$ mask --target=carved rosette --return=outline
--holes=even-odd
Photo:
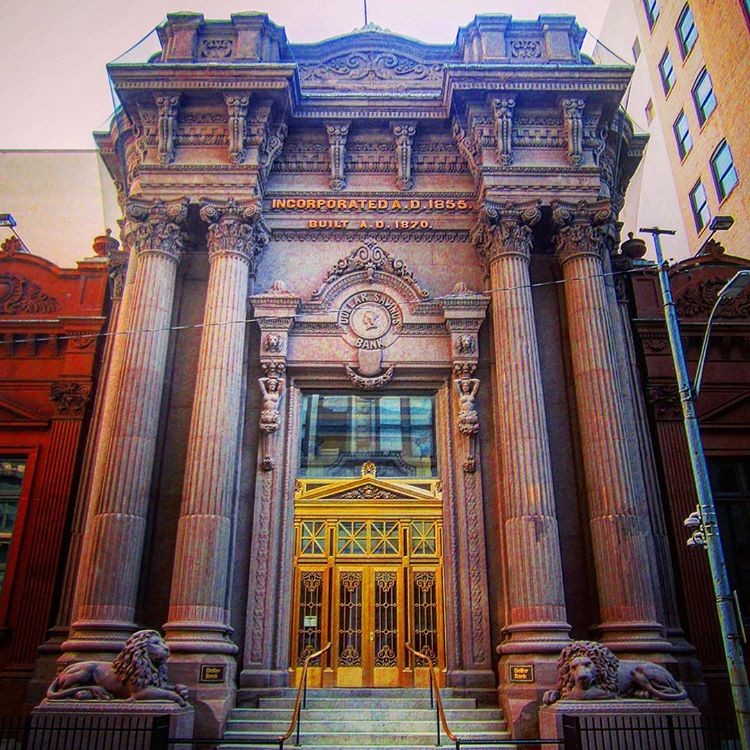
[[[413,186],[412,163],[412,147],[417,125],[416,121],[397,121],[391,123],[391,127],[396,143],[397,163],[398,169],[397,186],[399,190],[410,190]]]
[[[507,96],[496,99],[493,99],[491,103],[495,121],[495,132],[497,144],[497,151],[498,163],[502,166],[507,166],[511,165],[513,160],[512,149],[512,136],[513,114],[515,106],[515,97]]]
[[[471,233],[471,238],[477,249],[481,261],[487,269],[498,258],[509,255],[516,255],[528,261],[533,247],[533,227],[541,218],[540,202],[536,201],[523,204],[500,204],[487,200],[482,205],[477,223]]]
[[[154,97],[158,110],[158,152],[160,164],[169,165],[174,161],[177,130],[177,113],[180,99],[179,95],[162,95]]]
[[[593,203],[580,202],[576,204],[572,204],[554,201],[552,205],[552,215],[557,231],[553,238],[553,243],[562,266],[574,258],[588,256],[601,260],[609,245],[612,216],[611,207],[608,201]]]
[[[346,142],[351,121],[343,121],[341,122],[330,122],[326,123],[326,130],[329,140],[330,164],[331,171],[330,186],[332,190],[342,190],[346,187],[345,168],[345,162]]]
[[[564,98],[560,100],[560,105],[562,110],[564,130],[567,144],[567,160],[570,165],[576,167],[581,165],[583,161],[583,114],[585,103],[584,99],[572,98]]]
[[[148,200],[132,198],[127,201],[125,208],[125,222],[123,226],[123,236],[125,241],[137,254],[150,253],[161,253],[175,262],[179,261],[183,249],[184,237],[179,224],[184,221],[187,215],[187,199],[166,202],[159,200]]]
[[[250,272],[254,273],[261,254],[269,239],[269,233],[262,218],[260,208],[257,202],[239,202],[232,198],[223,202],[203,199],[201,203],[200,216],[202,220],[208,223],[208,246],[209,260],[211,264],[217,257],[230,254],[239,256],[250,265]]]
[[[83,416],[91,394],[91,385],[74,382],[56,382],[51,385],[50,392],[50,396],[55,406],[58,416],[75,417],[79,418]]]
[[[225,93],[224,98],[227,108],[228,116],[229,149],[230,161],[234,164],[240,164],[244,162],[246,154],[245,142],[247,133],[247,113],[250,97],[236,94]]]

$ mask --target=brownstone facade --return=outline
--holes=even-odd
[[[314,679],[325,686],[407,686],[425,681],[404,647],[408,641],[439,667],[445,684],[501,704],[514,736],[535,736],[540,695],[555,683],[557,655],[571,637],[598,637],[620,655],[651,658],[684,671],[693,654],[679,627],[668,547],[628,324],[611,275],[618,210],[645,141],[613,122],[630,70],[593,65],[579,54],[583,33],[571,17],[545,16],[532,23],[481,15],[459,32],[454,46],[427,45],[371,27],[314,45],[294,45],[264,14],[237,14],[221,22],[186,13],[170,15],[159,31],[163,51],[148,62],[108,67],[122,108],[97,143],[119,189],[124,215],[122,238],[132,255],[117,318],[119,332],[111,348],[96,437],[75,526],[82,537],[80,557],[69,561],[65,580],[77,581],[68,619],[45,649],[58,663],[113,654],[139,625],[165,629],[173,678],[189,686],[199,732],[216,735],[233,705],[295,682],[303,657],[331,640],[332,648]]]
[[[76,269],[63,269],[28,251],[16,237],[4,241],[0,257],[0,455],[2,490],[0,542],[0,687],[3,713],[18,711],[23,706],[25,689],[34,669],[38,645],[43,642],[60,593],[56,587],[60,558],[66,557],[70,542],[65,532],[83,446],[84,429],[88,423],[101,341],[99,335],[105,325],[110,267],[107,257],[95,257],[79,262]]]

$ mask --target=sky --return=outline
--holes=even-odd
[[[107,130],[113,107],[105,66],[122,55],[163,21],[168,12],[187,10],[203,13],[207,19],[228,19],[232,13],[250,10],[266,11],[274,22],[285,27],[289,42],[312,42],[349,32],[364,25],[363,0],[247,0],[248,5],[216,0],[171,0],[161,3],[149,0],[0,0],[1,33],[0,38],[0,76],[3,98],[0,120],[0,149],[93,149],[92,130]],[[467,24],[478,13],[507,13],[518,19],[535,19],[541,13],[563,13],[577,16],[579,23],[595,35],[599,33],[609,0],[408,0],[367,0],[368,20],[394,32],[432,43],[452,44],[459,27]],[[153,36],[126,59],[148,47],[158,49]]]

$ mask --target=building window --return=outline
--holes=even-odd
[[[727,197],[738,183],[738,175],[733,160],[730,148],[726,141],[722,142],[711,157],[711,167],[716,187],[719,200],[720,201]]]
[[[13,531],[18,514],[19,503],[26,466],[26,460],[12,457],[0,457],[0,591],[5,578]]]
[[[659,69],[665,95],[669,93],[673,87],[676,79],[673,65],[668,48],[664,53],[659,64]]]
[[[653,103],[651,99],[649,99],[645,107],[645,113],[647,124],[651,124],[654,118],[654,108]]]
[[[681,159],[684,159],[691,149],[693,145],[689,130],[687,119],[684,111],[680,111],[678,116],[673,125],[673,129],[677,144],[678,151]]]
[[[362,464],[368,461],[375,463],[379,476],[404,477],[437,477],[437,457],[433,395],[406,395],[402,394],[368,395],[330,393],[305,393],[302,397],[299,461],[299,475],[310,478],[321,477],[352,477],[360,475]]]
[[[641,52],[641,48],[640,43],[638,37],[636,37],[633,43],[632,48],[632,54],[635,62],[637,62],[640,56]]]
[[[711,217],[707,201],[707,195],[704,187],[700,179],[690,192],[689,197],[697,231],[700,232],[707,224]]]
[[[643,0],[643,4],[650,30],[654,25],[659,16],[660,11],[657,0]]]
[[[686,5],[679,17],[676,27],[676,31],[679,43],[680,49],[683,59],[688,55],[695,45],[698,35],[691,9]]]
[[[705,68],[704,68],[699,75],[692,89],[692,93],[699,121],[701,125],[707,120],[716,107],[717,103],[710,76]]]
[[[731,586],[737,593],[746,623],[750,614],[750,457],[707,458],[711,484],[716,504],[717,518]]]

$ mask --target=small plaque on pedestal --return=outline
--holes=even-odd
[[[201,664],[200,669],[199,682],[205,684],[223,684],[225,681],[226,666],[221,664]]]
[[[534,665],[509,665],[509,681],[515,683],[531,683],[535,682]]]

